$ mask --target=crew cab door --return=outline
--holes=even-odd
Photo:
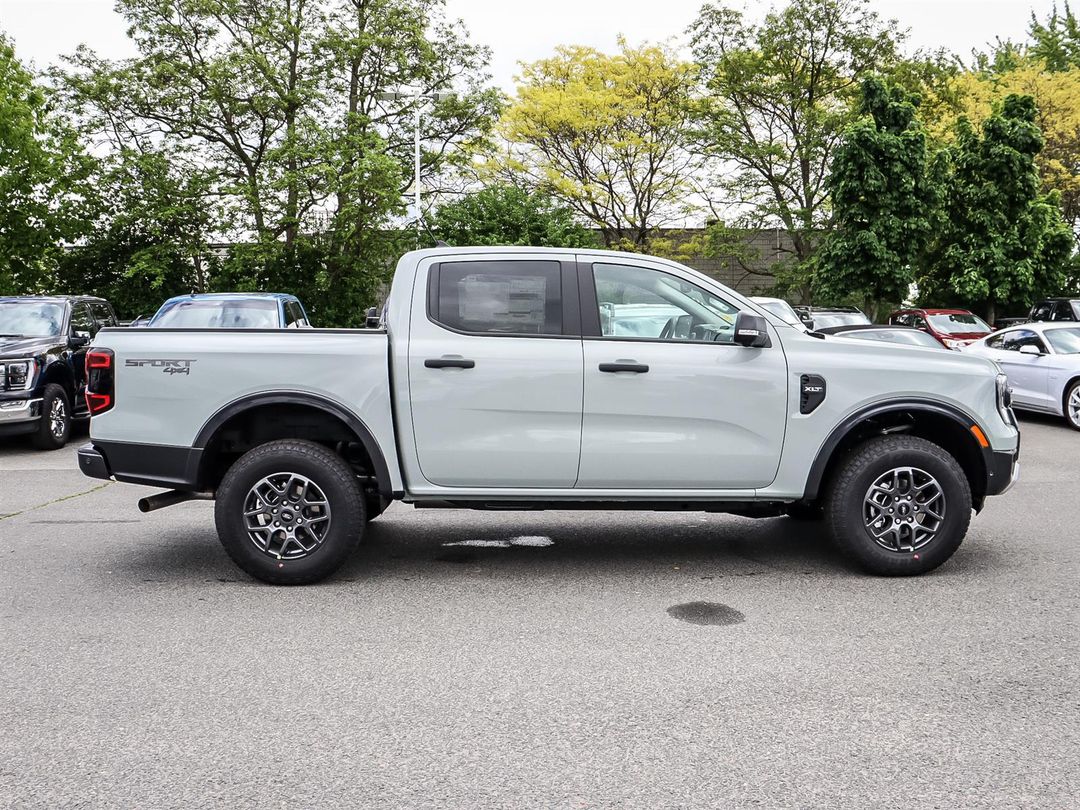
[[[598,263],[581,265],[585,390],[578,488],[661,489],[745,489],[766,486],[774,479],[782,451],[787,411],[787,365],[778,337],[770,326],[771,348],[746,348],[732,342],[738,307],[664,265],[651,265],[643,258],[640,263]]]
[[[451,487],[572,487],[576,479],[580,447],[583,363],[574,257],[549,254],[484,254],[425,259],[419,266],[413,293],[408,353],[410,405],[418,463],[423,477],[432,484]]]

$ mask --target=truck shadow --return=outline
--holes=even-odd
[[[369,525],[365,539],[343,568],[319,587],[385,580],[451,580],[474,577],[556,576],[565,580],[614,579],[639,580],[643,576],[674,574],[710,579],[752,576],[777,579],[795,577],[865,577],[831,545],[821,524],[779,518],[752,520],[715,515],[615,512],[575,512],[517,513],[437,512],[397,506]],[[123,560],[110,567],[113,575],[134,582],[260,584],[232,564],[209,527],[206,531],[172,531],[128,549]],[[990,548],[976,546],[970,539],[935,576],[962,576],[992,565]]]

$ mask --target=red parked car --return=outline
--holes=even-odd
[[[993,330],[985,321],[967,310],[955,309],[907,309],[894,312],[888,318],[888,324],[914,327],[930,334],[949,349],[958,349],[990,334]]]

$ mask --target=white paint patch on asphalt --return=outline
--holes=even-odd
[[[443,543],[442,545],[446,547],[464,546],[473,547],[481,547],[506,548],[510,547],[510,542],[503,540],[467,540],[463,541],[459,541]]]
[[[511,546],[541,547],[545,547],[553,545],[553,541],[550,537],[544,536],[520,536],[513,538],[509,541]]]
[[[495,548],[526,547],[544,547],[553,545],[553,540],[546,536],[520,536],[507,540],[467,540],[442,543],[443,547],[472,547]]]

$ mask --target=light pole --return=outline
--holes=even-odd
[[[420,184],[421,168],[421,113],[425,102],[438,102],[452,97],[452,93],[439,91],[423,92],[416,90],[405,89],[394,91],[385,91],[378,94],[379,100],[386,101],[408,100],[412,103],[414,116],[414,168],[413,191],[413,215],[415,224],[418,246],[420,239],[421,215],[421,188]]]

